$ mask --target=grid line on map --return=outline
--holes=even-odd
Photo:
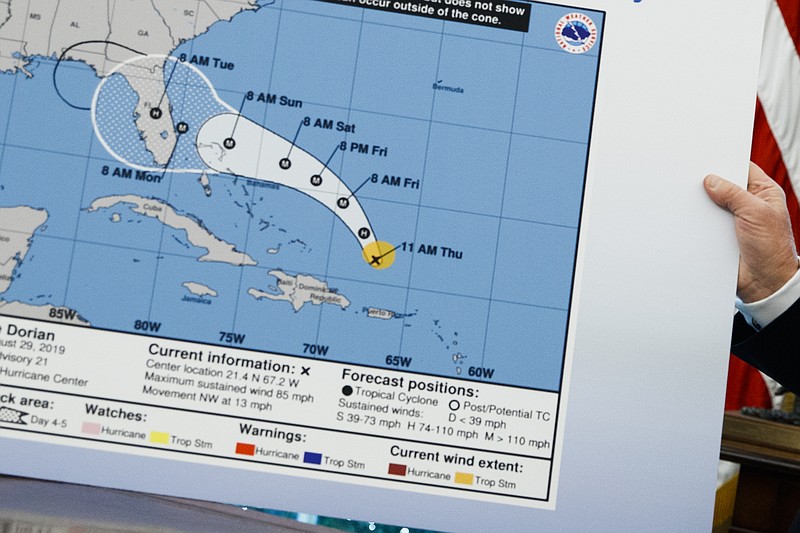
[[[356,47],[356,54],[353,66],[353,74],[351,80],[350,93],[347,110],[347,123],[350,123],[352,112],[352,106],[359,66],[359,59],[361,55],[362,37],[363,35],[365,10],[362,10]],[[324,279],[328,279],[332,251],[334,244],[334,235],[337,223],[337,217],[333,216],[331,219],[328,247],[325,264],[324,275]],[[315,343],[319,343],[319,337],[323,319],[324,309],[321,305],[318,311],[317,324],[315,335]],[[343,150],[339,162],[339,170],[338,174],[341,175],[344,164],[345,156]],[[339,189],[341,182],[337,185],[337,195],[339,195]],[[344,138],[346,143],[348,135],[346,131]]]
[[[435,111],[436,97],[437,93],[435,90],[432,95],[428,124],[427,137],[425,145],[425,152],[423,158],[423,164],[420,177],[422,181],[418,195],[417,210],[417,214],[414,225],[413,242],[417,242],[421,209],[420,206],[422,200],[426,179],[426,175],[431,138],[431,134],[433,127],[433,115]],[[400,329],[400,337],[399,341],[398,354],[402,354],[403,343],[405,335],[406,325],[406,319],[408,315],[408,307],[411,292],[407,288],[403,311],[402,325]],[[440,33],[437,57],[436,74],[437,80],[440,72],[442,51],[444,40],[444,21],[442,21],[442,33]],[[413,274],[414,262],[416,254],[411,253],[408,276],[405,286],[410,287]]]
[[[430,120],[422,118],[396,114],[353,108],[352,111],[371,115],[379,117],[395,118],[417,122],[427,123],[430,122],[437,125],[451,126],[498,134],[510,134],[528,138],[554,141],[584,146],[588,145],[588,142],[555,137],[501,129],[485,127],[462,123],[434,119]],[[85,154],[81,154],[53,151],[37,147],[30,147],[9,143],[8,146],[34,149],[32,150],[49,151],[66,155],[71,155],[84,158]],[[346,110],[346,107],[313,102],[303,102],[306,105],[338,110]],[[235,94],[240,96],[244,96],[244,92],[240,93],[228,90],[223,92]],[[107,159],[119,164],[121,162],[115,159]]]
[[[513,134],[509,134],[506,155],[505,167],[503,173],[503,183],[500,204],[496,237],[492,265],[491,281],[489,285],[488,308],[487,306],[485,326],[483,336],[483,344],[481,350],[481,367],[485,364],[487,340],[488,340],[492,315],[492,307],[499,252],[504,219],[503,215],[505,206],[509,167],[510,167],[513,139],[514,140]],[[519,55],[518,68],[516,78],[516,85],[512,107],[516,110],[519,91],[524,50],[524,46],[520,46]],[[511,123],[510,130],[513,131],[516,120],[516,112],[511,115]],[[525,38],[523,34],[523,43]]]
[[[490,302],[486,314],[486,330],[488,331],[492,301],[510,303],[536,308],[568,311],[568,308],[543,306],[524,302],[509,301],[501,299],[493,300],[494,280],[499,244],[503,221],[513,221],[572,229],[577,229],[577,226],[550,223],[504,216],[505,192],[505,185],[508,179],[510,148],[515,136],[530,138],[544,139],[586,147],[589,143],[567,139],[561,139],[527,133],[514,132],[517,102],[516,97],[520,87],[520,72],[522,61],[522,51],[526,48],[534,48],[556,53],[560,51],[538,46],[526,46],[524,36],[520,45],[520,60],[517,75],[515,96],[511,124],[508,130],[456,123],[448,121],[434,120],[436,90],[431,94],[433,102],[428,119],[418,117],[352,108],[354,91],[351,87],[350,101],[347,106],[304,101],[308,105],[326,109],[347,110],[348,123],[353,112],[363,113],[372,117],[392,117],[427,124],[428,129],[423,168],[421,177],[424,185],[432,133],[434,125],[443,125],[475,130],[507,134],[509,138],[504,177],[503,193],[500,197],[500,209],[494,214],[489,214],[423,204],[423,195],[421,189],[416,203],[412,202],[365,196],[361,198],[384,203],[416,208],[416,218],[413,242],[417,241],[420,223],[420,213],[424,209],[474,215],[498,220],[494,256],[495,260],[492,266],[492,279],[488,297],[411,287],[414,269],[414,254],[411,255],[407,284],[401,285],[368,281],[340,276],[329,276],[336,223],[336,218],[332,217],[327,256],[323,273],[309,273],[326,279],[345,281],[356,283],[397,288],[406,291],[404,314],[408,314],[409,296],[412,292],[440,294]],[[5,137],[0,155],[0,171],[2,170],[3,158],[7,147],[12,147],[20,150],[45,152],[79,158],[86,160],[81,198],[83,200],[90,174],[90,166],[92,162],[109,162],[119,164],[119,160],[100,157],[92,154],[95,143],[94,134],[90,140],[88,153],[72,154],[63,151],[42,149],[38,147],[28,147],[7,143],[11,120],[6,125]],[[158,250],[153,250],[121,246],[77,239],[83,214],[76,221],[70,265],[65,293],[65,303],[69,285],[76,243],[136,250],[144,253],[191,259],[198,259],[193,255],[163,251],[164,237],[169,230],[162,224]],[[361,9],[361,32],[366,24],[391,28],[398,28],[408,31],[419,31],[439,36],[439,53],[436,70],[438,75],[441,65],[443,43],[446,37],[454,37],[479,41],[500,43],[507,46],[518,46],[512,43],[479,38],[445,31],[446,23],[442,20],[442,29],[438,32],[364,20],[365,10]],[[278,25],[275,34],[275,43],[268,90],[272,85],[280,28],[280,17],[284,10],[285,2],[260,7],[279,11]],[[245,271],[244,267],[239,267],[238,295],[233,310],[233,330],[235,331],[237,314],[242,303],[241,292]],[[150,313],[153,309],[154,297],[159,275],[159,259],[157,256],[150,303]],[[346,20],[353,22],[354,19],[338,17],[286,8],[288,12]],[[247,253],[250,236],[252,217],[248,217],[242,253]],[[320,306],[316,332],[316,341],[318,342],[323,320],[324,306]],[[361,51],[360,32],[352,84],[354,88],[358,69],[358,55]],[[218,174],[219,178],[234,182],[241,177]],[[172,179],[176,175],[172,174],[165,199],[169,202],[172,188]],[[228,96],[246,93],[233,90],[220,90]],[[482,360],[485,355],[487,335],[484,331],[483,339]],[[262,124],[266,124],[269,106],[265,106]],[[400,327],[400,346],[402,350],[404,328]],[[274,268],[259,265],[255,269],[268,271]],[[340,170],[344,164],[345,153],[341,153]],[[64,237],[40,236],[46,238],[54,238],[71,241]],[[190,49],[194,51],[195,40],[191,38]],[[187,89],[191,84],[183,84],[185,99]],[[250,182],[245,182],[251,185],[254,192],[256,186]],[[39,58],[43,62],[48,62],[48,58]],[[406,318],[401,319],[405,327]],[[14,90],[17,83],[15,79]]]
[[[15,76],[9,106],[9,117],[6,123],[2,146],[0,146],[0,176],[2,175],[2,171],[6,148],[8,139],[8,135],[11,123],[10,116],[14,103],[18,81],[18,77]],[[25,35],[25,31],[27,27],[27,21],[29,20],[30,4],[30,0],[29,0],[26,12],[25,22],[23,26],[23,35]],[[18,52],[21,53],[22,49]]]
[[[354,19],[327,14],[317,13],[284,7],[275,7],[275,4],[270,4],[261,7],[261,9],[273,10],[277,9],[286,12],[296,13],[306,15],[323,17],[335,20],[351,21]],[[374,21],[365,20],[363,24],[381,26],[388,28],[400,29],[425,33],[437,34],[441,32],[436,32],[426,29]],[[508,41],[494,39],[444,31],[445,36],[450,36],[490,43],[503,44],[509,44]],[[558,53],[562,52],[556,49],[530,44],[525,44],[526,48],[536,49]],[[16,59],[12,55],[7,54],[0,50],[0,57],[8,59]],[[597,54],[593,52],[588,52],[586,56],[596,56]],[[229,2],[234,4],[241,5],[241,2]],[[77,68],[66,65],[62,65],[66,68]],[[85,51],[82,53],[91,53]],[[46,59],[40,57],[37,59]]]
[[[328,279],[339,281],[418,292],[465,298],[478,301],[488,301],[488,297],[456,292],[417,287],[388,283],[377,282],[343,276],[330,275]],[[137,252],[153,255],[159,254],[156,250],[139,248],[132,246],[98,242],[81,239],[74,239],[41,234],[37,234],[37,239],[72,243],[114,249]],[[494,298],[495,302],[508,303],[538,309],[545,309],[557,311],[567,311],[568,309],[563,307],[542,305],[523,301],[517,301]],[[161,256],[197,261],[197,256],[166,251],[161,251]],[[259,264],[247,267],[256,270],[268,272],[276,267]],[[321,272],[310,271],[306,273],[312,276],[322,276]]]
[[[405,26],[397,24],[393,24],[371,20],[365,20],[364,24],[412,31],[437,35],[442,34],[447,37],[455,37],[497,44],[511,44],[507,41],[487,38],[446,31],[436,31],[410,26]],[[350,18],[327,14],[288,8],[281,8],[287,12],[291,12],[311,16],[315,16],[328,18],[336,20],[350,21],[354,20]],[[558,53],[563,53],[563,51],[558,49],[529,44],[524,44],[524,48],[536,49]],[[585,55],[589,56],[597,56],[597,53],[589,51]],[[447,23],[460,24],[456,21],[441,21],[445,23],[445,29]],[[269,9],[274,7],[270,6],[264,6]]]
[[[152,317],[153,307],[156,291],[158,285],[159,273],[163,255],[164,236],[167,232],[167,218],[171,212],[165,209],[164,220],[161,226],[161,230],[159,239],[158,254],[156,258],[147,317],[149,321]],[[172,152],[165,166],[163,176],[169,174],[166,197],[168,204],[171,194],[173,182],[176,180],[176,175],[170,171],[170,165],[180,142],[181,138],[181,134],[177,134],[175,140]],[[181,94],[183,107],[185,106],[189,87],[185,83],[178,86],[182,90]],[[162,98],[168,94],[173,75],[171,73],[169,79],[165,80],[164,92]],[[165,59],[163,70],[167,65],[169,59]],[[171,72],[173,73],[178,63],[176,61]]]
[[[447,212],[457,213],[482,217],[499,219],[501,216],[494,214],[453,208],[421,203],[418,205],[422,208]],[[562,224],[539,220],[528,219],[510,216],[502,216],[504,220],[515,221],[551,227],[570,229],[578,229],[577,225]],[[17,149],[83,159],[87,157],[76,154],[73,154],[55,150],[46,149],[16,145],[10,143],[6,146]],[[419,204],[410,202],[385,198],[361,195],[361,198],[376,202],[381,202],[394,205],[409,207],[415,207]],[[120,162],[115,159],[108,159],[93,156],[88,158],[93,162],[118,164]],[[244,178],[223,174],[217,174],[217,178],[234,182],[241,179],[250,180],[250,178]],[[184,210],[178,211],[189,212]]]
[[[67,271],[67,279],[65,280],[63,297],[62,301],[62,305],[66,306],[68,301],[71,281],[75,256],[75,251],[78,243],[77,240],[81,222],[80,214],[76,219],[74,229],[73,240],[70,252],[69,265]],[[93,150],[95,139],[95,135],[90,135],[89,144],[87,151],[82,157],[86,159],[86,163],[84,169],[84,174],[81,186],[81,203],[83,203],[86,192],[86,184],[89,178],[89,170],[92,159],[91,154]],[[113,18],[113,14],[116,8],[116,4],[114,2],[113,7],[109,6],[109,23]]]
[[[272,58],[270,66],[270,72],[267,90],[271,91],[274,73],[275,61],[278,51],[278,44],[283,14],[283,5],[282,1],[279,8],[277,25],[275,31],[275,38],[272,53]],[[236,325],[241,298],[237,300],[233,310],[233,315],[231,325],[231,331],[237,331]],[[245,237],[245,242],[242,249],[243,253],[247,253],[248,249],[247,245],[249,238],[251,218],[249,216],[247,230]],[[242,287],[244,276],[244,268],[240,266],[237,293],[241,294]],[[269,106],[265,106],[262,120],[259,124],[266,124],[269,111]],[[252,185],[253,193],[255,193],[255,185]],[[241,103],[244,105],[244,98]],[[247,93],[242,93],[243,97]],[[261,134],[263,140],[263,130]],[[264,146],[262,142],[259,146]]]

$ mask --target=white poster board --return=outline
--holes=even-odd
[[[202,2],[187,7],[146,2],[25,8],[12,1],[0,30],[0,134],[0,299],[0,472],[4,473],[446,530],[695,530],[710,527],[736,267],[731,221],[705,197],[700,180],[711,171],[741,182],[745,180],[764,5],[756,0],[730,9],[724,1],[583,1],[569,5],[539,2],[279,0],[252,2]]]

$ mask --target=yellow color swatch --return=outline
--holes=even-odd
[[[389,243],[384,241],[376,241],[368,244],[362,250],[364,260],[376,270],[382,270],[388,268],[394,263],[396,256],[395,252],[398,247],[393,246]]]
[[[470,485],[474,484],[474,474],[469,473],[455,472],[455,483],[460,484]]]
[[[160,432],[150,432],[150,442],[160,444],[169,444],[170,435],[168,433]]]

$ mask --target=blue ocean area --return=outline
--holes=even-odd
[[[24,74],[0,74],[0,207],[28,206],[48,211],[48,221],[37,231],[2,300],[69,307],[99,328],[133,332],[140,321],[159,325],[157,335],[218,345],[220,330],[244,335],[243,348],[305,357],[304,344],[327,346],[326,359],[385,368],[386,355],[412,357],[411,372],[465,379],[468,366],[491,368],[491,382],[552,391],[560,389],[600,47],[583,54],[568,54],[554,41],[553,28],[569,7],[536,3],[528,34],[303,0],[277,0],[243,13],[168,51],[163,67],[173,126],[184,125],[167,169],[155,161],[134,121],[138,96],[121,73],[102,80],[84,63],[62,63],[58,94],[53,83],[54,58],[37,58]],[[395,248],[393,266],[375,270],[363,258],[360,243],[333,212],[298,190],[207,170],[196,152],[196,133],[209,118],[233,109],[311,154],[343,180],[365,212],[377,238]],[[290,276],[309,275],[346,299],[347,305],[306,301],[295,310],[293,302],[252,296],[251,289],[280,298],[276,270]],[[196,236],[227,243],[248,257],[245,267],[230,260],[201,261],[209,253]],[[87,107],[101,82],[96,105],[97,133]],[[206,287],[212,294],[194,295],[186,283]],[[179,217],[165,224],[158,208]],[[593,13],[599,29],[603,15]]]

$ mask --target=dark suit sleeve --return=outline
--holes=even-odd
[[[735,316],[732,341],[732,353],[760,370],[794,393],[800,394],[800,299],[789,309],[763,329],[758,331],[751,327],[739,313]]]

